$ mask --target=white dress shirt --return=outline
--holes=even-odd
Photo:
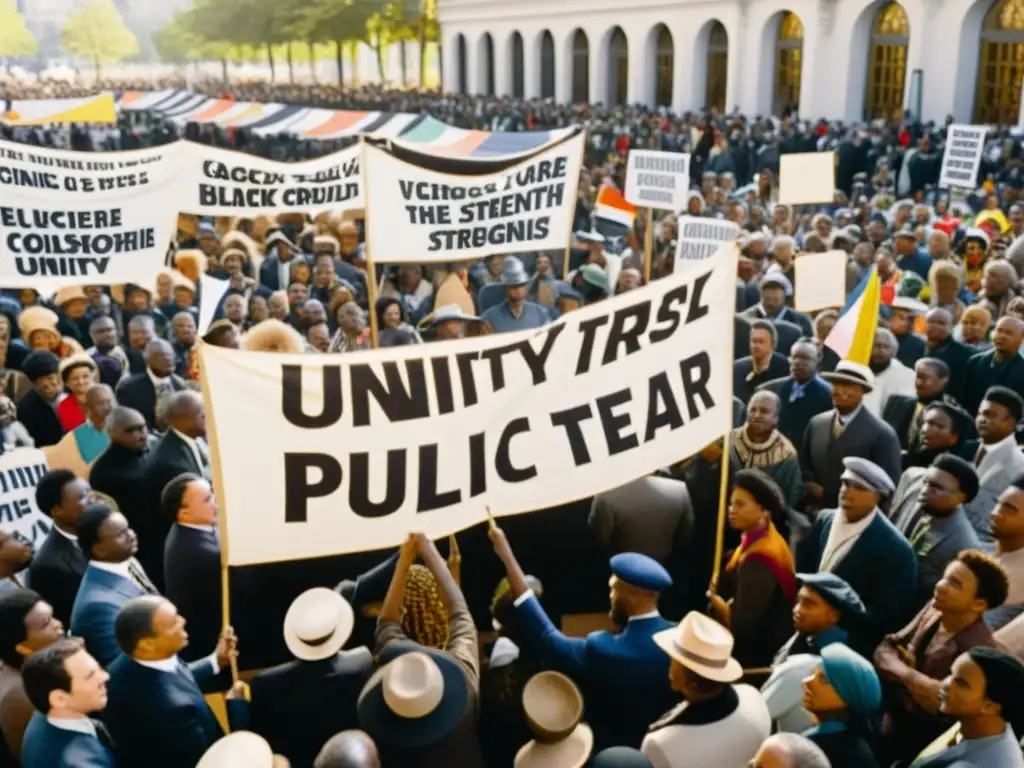
[[[77,543],[78,539],[77,535],[71,534],[61,529],[58,525],[54,525],[52,530],[71,541]]]
[[[837,509],[833,518],[829,534],[819,567],[819,572],[829,572],[839,564],[880,511],[877,508],[857,522],[849,522],[841,509]]]
[[[94,737],[97,737],[95,725],[89,717],[73,718],[58,718],[47,715],[47,720],[50,725],[63,730],[80,733]]]
[[[134,582],[130,570],[130,566],[131,558],[119,563],[112,563],[90,560],[88,565],[117,575],[127,580]]]
[[[182,663],[176,654],[166,659],[158,660],[148,660],[132,659],[141,665],[147,667],[168,673],[177,674]],[[220,667],[217,661],[215,650],[212,654],[199,661],[209,661],[213,667],[214,675],[220,674]]]

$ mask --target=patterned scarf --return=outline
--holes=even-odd
[[[743,563],[749,560],[762,562],[771,570],[790,604],[795,602],[797,590],[794,559],[788,544],[770,521],[765,525],[743,534],[740,545],[732,554],[726,566],[726,572],[733,572]]]
[[[792,444],[777,428],[764,443],[757,443],[748,437],[746,425],[734,430],[732,437],[735,452],[744,468],[763,468],[772,466],[788,459],[797,459],[797,452]]]

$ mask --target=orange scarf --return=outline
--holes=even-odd
[[[790,603],[795,601],[797,591],[794,558],[787,543],[770,521],[766,526],[757,528],[743,535],[740,545],[732,554],[726,566],[726,572],[733,572],[744,562],[752,559],[764,563],[772,572]]]

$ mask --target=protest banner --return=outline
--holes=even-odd
[[[986,126],[954,124],[949,126],[940,173],[939,186],[974,190],[985,142]]]
[[[646,150],[629,150],[625,189],[625,199],[636,206],[677,212],[685,209],[689,190],[689,177],[690,155],[681,153]]]
[[[723,243],[734,241],[739,232],[739,226],[731,221],[689,216],[679,216],[677,220],[678,224],[676,259],[677,264],[681,262],[685,263],[705,260],[715,254]]]
[[[363,209],[362,188],[359,169],[360,149],[355,146],[310,161],[295,163],[276,162],[244,153],[197,144],[187,143],[184,153],[180,211],[207,216],[270,215],[283,212],[300,211],[311,214],[327,211],[345,212]]]
[[[47,471],[47,462],[43,451],[35,448],[19,448],[5,453],[0,459],[0,530],[32,545],[36,551],[52,527],[51,519],[39,511],[35,500],[35,492],[38,482]]]
[[[564,249],[569,240],[575,208],[584,137],[580,132],[572,137],[548,147],[523,160],[484,163],[477,160],[455,160],[404,151],[400,156],[368,143],[364,143],[363,169],[367,240],[375,263],[429,263],[473,260],[498,253],[511,254],[528,251]]]
[[[202,346],[203,386],[217,467],[218,495],[224,507],[229,566],[292,560],[396,546],[413,530],[436,538],[486,520],[487,506],[495,517],[541,509],[597,494],[692,455],[730,429],[732,413],[732,302],[720,298],[734,293],[738,248],[730,243],[714,258],[644,287],[569,314],[545,327],[528,331],[335,356],[275,355]],[[272,453],[252,458],[252,413],[261,413],[261,432]]]
[[[806,253],[798,254],[794,262],[795,293],[794,304],[797,310],[803,312],[817,311],[826,308],[842,307],[846,300],[846,273],[849,258],[845,251],[834,250],[823,253]]]
[[[832,151],[788,154],[780,155],[779,188],[778,203],[788,205],[830,203],[834,201],[836,156]]]
[[[92,155],[2,143],[0,147],[0,287],[32,288],[44,293],[69,285],[134,283],[151,285],[160,269],[176,228],[179,145],[130,152]]]

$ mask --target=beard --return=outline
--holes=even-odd
[[[629,617],[628,612],[624,606],[617,604],[612,604],[609,614],[609,617],[615,626],[621,629],[624,629],[628,623]]]

